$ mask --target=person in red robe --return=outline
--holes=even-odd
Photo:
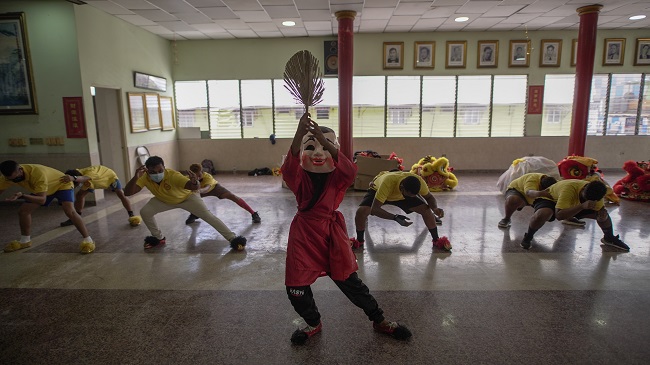
[[[338,153],[338,143],[334,131],[326,127],[320,127],[311,119],[309,113],[305,113],[301,118],[289,152],[281,168],[282,176],[288,187],[296,196],[298,211],[291,223],[288,240],[285,279],[286,290],[290,301],[295,310],[304,320],[307,326],[294,332],[290,340],[296,344],[304,344],[308,339],[322,330],[321,316],[316,305],[310,285],[321,276],[329,276],[346,296],[367,315],[375,330],[392,336],[397,339],[408,339],[412,334],[405,326],[386,320],[381,309],[367,287],[357,275],[358,265],[349,243],[344,217],[337,209],[344,197],[347,188],[353,184],[357,169],[347,156]]]

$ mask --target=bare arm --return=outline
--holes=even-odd
[[[301,118],[298,124],[298,126],[291,145],[291,152],[295,157],[299,152],[303,137],[310,131],[309,127],[310,127],[309,119],[310,115],[309,113],[305,113]]]
[[[526,196],[534,199],[539,198],[543,198],[552,199],[552,197],[549,191],[549,189],[546,189],[542,191],[534,190],[528,190],[525,192]]]
[[[441,218],[444,217],[444,210],[440,208],[437,206],[437,202],[434,196],[430,192],[425,196],[423,197],[426,201],[429,207],[433,212],[435,215]]]
[[[556,219],[561,220],[565,220],[575,216],[577,214],[583,210],[588,209],[594,209],[595,205],[596,205],[597,201],[586,201],[582,203],[569,208],[561,209],[556,209]]]
[[[144,166],[140,166],[135,172],[134,176],[129,181],[124,188],[124,192],[126,196],[130,196],[135,194],[139,192],[142,188],[136,183],[139,178],[144,175],[146,171],[146,167]]]
[[[184,188],[188,190],[195,191],[199,190],[200,184],[195,173],[188,169],[187,173],[190,180],[185,184]]]
[[[66,183],[71,182],[83,183],[87,181],[92,180],[91,178],[87,176],[82,176],[64,175],[64,176],[60,178],[60,182]]]
[[[22,199],[26,202],[41,205],[45,204],[46,200],[46,192],[36,193],[33,195],[26,195],[21,192],[17,192],[12,196],[4,200],[9,201],[14,201],[18,199]]]

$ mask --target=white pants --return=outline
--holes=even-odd
[[[233,239],[236,235],[222,221],[209,211],[203,200],[196,194],[191,194],[186,200],[178,204],[168,204],[161,201],[155,197],[149,200],[145,206],[140,210],[140,214],[145,224],[153,236],[159,239],[164,238],[160,229],[159,229],[154,216],[159,213],[178,208],[183,209],[202,219],[218,231],[223,237],[229,241]]]

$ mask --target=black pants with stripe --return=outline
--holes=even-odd
[[[355,272],[350,275],[345,281],[340,281],[334,280],[334,282],[352,303],[363,310],[370,320],[376,323],[380,323],[384,320],[383,311],[379,306],[376,300],[369,292],[368,288],[362,281]],[[289,299],[295,310],[305,321],[309,325],[313,327],[319,324],[321,316],[316,305],[311,288],[311,286],[304,286],[294,287],[286,286]]]

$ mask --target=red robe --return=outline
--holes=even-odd
[[[299,211],[308,205],[313,193],[313,184],[307,172],[300,165],[300,157],[292,155],[290,150],[284,163],[281,168],[283,178],[290,190],[295,194],[298,205],[298,211],[291,224],[288,239],[285,278],[285,286],[304,286],[311,285],[319,277],[329,274],[333,280],[342,281],[346,280],[350,275],[358,270],[356,258],[351,248],[343,215],[337,209],[344,197],[346,190],[352,185],[358,168],[347,157],[340,153],[335,164],[335,169],[330,173],[320,198],[312,208],[304,212]]]

